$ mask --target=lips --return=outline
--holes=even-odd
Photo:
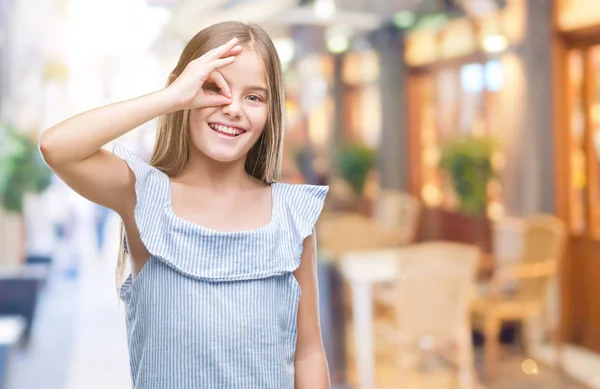
[[[243,129],[243,128],[235,126],[226,125],[221,123],[208,123],[209,127],[214,131],[221,135],[232,137],[236,137],[245,133],[247,131]]]

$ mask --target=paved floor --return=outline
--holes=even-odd
[[[577,381],[563,374],[559,371],[539,361],[535,362],[532,359],[524,357],[520,349],[508,349],[505,347],[502,355],[497,378],[492,383],[485,386],[491,389],[587,389],[588,387]],[[476,354],[476,362],[480,372],[483,370],[483,359],[482,350],[478,350]]]
[[[64,389],[72,354],[73,342],[73,335],[78,299],[78,282],[72,280],[60,279],[59,275],[54,274],[51,280],[46,286],[38,306],[37,317],[28,349],[20,349],[14,354],[9,378],[8,389]]]
[[[519,354],[510,352],[505,354],[500,365],[498,377],[491,383],[481,379],[470,389],[588,389],[588,387],[572,379],[545,365],[538,363],[534,374],[525,374],[522,365],[525,358]],[[441,363],[423,369],[405,373],[405,379],[408,383],[405,389],[462,389],[458,382],[457,371]],[[399,379],[397,369],[392,358],[386,352],[386,356],[377,358],[376,384],[378,389],[398,389]],[[356,372],[350,360],[347,378],[352,389],[357,381]],[[482,367],[481,354],[477,351],[478,369]]]
[[[78,270],[76,278],[66,270],[69,261],[63,258],[58,259],[38,306],[37,319],[29,347],[15,353],[8,389],[130,389],[129,366],[127,354],[123,309],[116,295],[113,275],[116,258],[116,234],[111,234],[102,253],[96,251],[93,230],[83,227],[79,232],[79,241]],[[117,231],[117,221],[113,218],[109,223],[108,231]]]
[[[505,358],[500,368],[498,377],[493,384],[487,385],[491,389],[586,389],[587,387],[571,379],[544,365],[538,365],[538,373],[530,375],[523,373],[522,368],[523,357],[515,356]]]

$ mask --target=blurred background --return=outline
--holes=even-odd
[[[187,41],[200,29],[218,21],[234,19],[261,24],[273,38],[284,66],[287,92],[283,181],[330,184],[330,194],[318,226],[321,323],[334,388],[491,388],[600,388],[600,151],[600,0],[0,0],[0,389],[122,389],[131,388],[122,302],[118,302],[113,274],[117,256],[119,219],[114,213],[85,200],[66,187],[42,164],[36,147],[39,133],[52,125],[81,111],[161,89]],[[153,120],[117,141],[146,159],[152,151],[156,124]]]

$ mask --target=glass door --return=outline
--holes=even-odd
[[[589,117],[589,130],[587,136],[587,150],[589,157],[588,172],[589,170],[589,187],[588,191],[589,199],[590,231],[592,236],[596,238],[600,238],[600,147],[599,143],[600,141],[600,44],[590,48],[588,61],[589,65],[590,86],[589,91],[590,96]]]
[[[568,77],[569,109],[570,114],[569,123],[569,197],[570,219],[571,229],[574,234],[585,234],[588,228],[587,207],[587,192],[588,180],[585,142],[586,124],[586,103],[584,83],[585,79],[584,62],[584,50],[577,49],[570,52],[568,57],[569,73]]]
[[[568,60],[569,72],[568,76],[569,86],[569,148],[570,222],[571,231],[576,234],[600,239],[600,68],[600,45],[570,50]]]

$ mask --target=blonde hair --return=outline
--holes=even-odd
[[[168,78],[167,87],[177,78],[191,61],[203,55],[210,50],[226,43],[234,37],[238,38],[239,45],[253,50],[262,57],[266,71],[267,87],[269,91],[268,102],[268,116],[264,131],[248,153],[245,163],[245,169],[248,174],[267,184],[272,184],[280,177],[283,143],[283,121],[285,102],[283,78],[280,60],[273,42],[265,31],[257,25],[231,21],[216,24],[199,31],[186,45],[176,66]],[[150,161],[151,165],[170,176],[178,175],[189,163],[190,145],[188,127],[189,109],[166,114],[159,118],[156,141]],[[127,254],[124,248],[125,230],[121,222],[121,239],[116,274],[116,280],[118,288],[123,284],[126,268]]]

